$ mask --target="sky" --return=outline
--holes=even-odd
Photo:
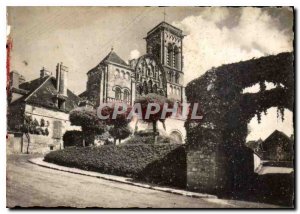
[[[11,68],[24,75],[27,81],[38,77],[40,69],[44,67],[54,74],[57,62],[63,62],[69,69],[69,89],[78,94],[84,91],[86,87],[86,73],[100,62],[110,51],[112,47],[117,54],[126,61],[139,56],[145,53],[145,42],[144,38],[149,30],[164,20],[164,8],[160,7],[8,7],[8,32],[13,41]],[[165,12],[165,21],[183,30],[185,36],[183,42],[184,68],[185,85],[190,81],[200,76],[211,68],[225,64],[293,50],[293,14],[291,8],[216,7],[166,7]],[[260,137],[265,138],[275,127],[289,135],[293,132],[292,125],[292,112],[286,111],[286,119],[282,122],[276,118],[276,108],[271,108],[266,118],[262,117],[262,123],[258,125],[255,117],[249,124],[251,132],[247,139],[254,140]],[[261,129],[266,130],[262,133],[258,134]]]

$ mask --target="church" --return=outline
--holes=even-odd
[[[101,60],[99,64],[87,72],[87,77],[86,90],[78,96],[96,108],[101,103],[124,102],[131,105],[134,104],[135,99],[143,95],[150,93],[156,93],[173,99],[179,102],[184,102],[185,96],[183,83],[184,79],[183,66],[183,58],[182,47],[184,35],[181,30],[163,21],[148,32],[145,38],[146,42],[146,53],[138,58],[130,60],[127,62],[119,57],[116,52],[112,49],[105,58]],[[166,120],[166,130],[163,129],[162,124],[158,123],[158,129],[160,133],[171,137],[177,142],[184,143],[185,135],[184,121],[179,119],[172,119],[170,118]],[[146,129],[145,124],[140,120],[138,130]]]

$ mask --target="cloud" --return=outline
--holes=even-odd
[[[183,44],[184,62],[185,84],[203,74],[212,67],[216,67],[221,65],[259,57],[266,55],[276,54],[287,51],[292,51],[292,42],[293,35],[286,35],[286,29],[279,29],[277,24],[278,20],[268,14],[268,12],[258,8],[245,7],[244,9],[237,8],[235,13],[240,13],[238,22],[234,26],[228,27],[219,23],[229,23],[234,9],[222,8],[207,8],[198,16],[191,16],[184,18],[183,21],[171,23],[182,29],[187,36],[184,39]]]
[[[184,68],[185,84],[194,79],[202,75],[211,68],[226,64],[274,54],[293,50],[293,37],[292,33],[286,34],[291,30],[286,28],[280,28],[278,25],[278,19],[267,12],[259,8],[254,8],[246,7],[241,9],[225,8],[207,8],[198,16],[190,16],[185,18],[181,21],[172,23],[174,25],[182,29],[187,36],[183,40]],[[286,111],[286,118],[282,123],[277,117],[276,108],[270,108],[267,113],[267,116],[262,116],[262,123],[259,125],[255,116],[248,125],[252,130],[246,140],[256,140],[260,137],[264,139],[276,129],[280,130],[290,136],[293,132],[293,127],[292,112]],[[256,89],[253,86],[248,92],[254,93]]]
[[[140,52],[136,49],[134,50],[132,50],[129,55],[129,59],[131,60],[132,59],[136,59],[140,56]]]

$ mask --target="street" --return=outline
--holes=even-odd
[[[128,208],[223,208],[269,208],[277,206],[264,204],[240,201],[202,198],[194,198],[163,192],[134,186],[106,180],[92,177],[54,170],[38,166],[28,162],[28,159],[34,157],[27,155],[11,155],[7,157],[7,207],[16,207],[14,206],[27,207],[37,206],[46,207],[55,207],[59,206],[70,207],[79,207]]]

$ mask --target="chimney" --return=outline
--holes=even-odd
[[[43,67],[40,71],[40,77],[41,79],[47,76],[50,76],[51,74],[51,72],[47,70]]]
[[[67,96],[67,89],[68,85],[67,83],[68,67],[64,66],[62,62],[57,64],[56,73],[56,88],[58,93],[64,96]]]
[[[22,75],[20,75],[19,80],[19,85],[25,82],[26,81],[24,76]]]
[[[20,80],[20,75],[17,71],[13,71],[11,72],[10,73],[10,87],[19,88]]]

